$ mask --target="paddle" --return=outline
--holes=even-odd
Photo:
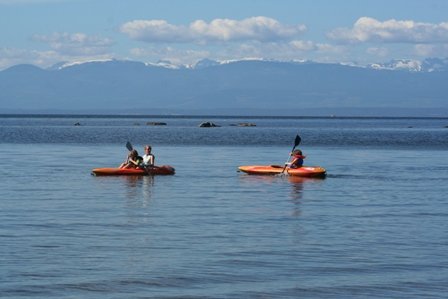
[[[132,152],[133,148],[132,144],[128,141],[127,140],[126,147],[130,152],[131,150]]]
[[[301,137],[297,134],[295,138],[294,145],[291,151],[292,152],[293,152],[295,148],[299,145],[301,141]],[[285,165],[281,173],[279,174],[283,174],[286,169],[287,165],[288,161],[289,163],[290,157],[289,155],[287,162],[286,160]]]
[[[128,141],[127,140],[126,147],[130,152],[131,150],[132,152],[133,148],[132,144]],[[124,161],[122,165],[127,164],[129,162],[128,158],[129,160],[129,155],[127,155],[125,162]]]

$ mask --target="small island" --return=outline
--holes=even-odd
[[[151,126],[165,126],[168,124],[165,122],[147,122],[146,125]]]
[[[207,128],[212,127],[220,127],[220,126],[215,124],[211,122],[204,122],[200,124],[199,127]]]

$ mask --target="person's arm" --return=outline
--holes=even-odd
[[[293,165],[295,165],[296,161],[297,163],[298,158],[293,158],[291,162],[290,161],[290,166]]]
[[[136,166],[140,165],[139,164],[138,160],[134,160],[131,158],[129,158],[129,162],[135,165]]]

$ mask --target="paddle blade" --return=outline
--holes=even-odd
[[[131,150],[132,152],[133,148],[132,144],[128,141],[127,140],[126,147],[130,152]]]
[[[299,145],[301,141],[301,138],[297,133],[294,144],[294,148],[298,146]]]

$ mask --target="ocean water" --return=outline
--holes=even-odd
[[[286,118],[65,116],[0,116],[0,270],[0,298],[445,298],[448,291],[448,158],[448,119],[388,118]],[[176,167],[176,175],[148,177],[96,177],[89,174],[92,168],[118,166],[128,153],[124,145],[128,139],[139,151],[147,143],[152,144],[157,164],[168,164]],[[301,148],[306,156],[305,164],[324,166],[329,174],[325,179],[303,179],[284,176],[250,176],[236,171],[239,165],[266,164],[284,164],[298,132],[302,138]],[[201,121],[212,121],[222,126],[217,128],[197,128]],[[146,126],[149,121],[164,121],[167,126]],[[230,126],[241,122],[256,123],[256,127]]]

